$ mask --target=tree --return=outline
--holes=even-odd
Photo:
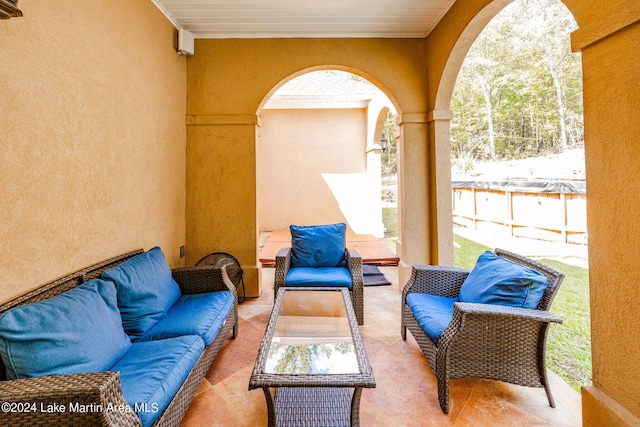
[[[519,158],[559,151],[582,144],[582,87],[580,55],[570,52],[570,33],[577,27],[567,8],[558,0],[520,0],[513,3],[496,16],[481,34],[471,48],[460,71],[451,103],[454,116],[451,126],[451,140],[454,162],[465,164],[473,160],[503,158]]]
[[[527,15],[533,19],[523,26],[526,31],[533,36],[523,40],[530,44],[527,50],[531,52],[540,54],[542,64],[552,78],[557,103],[560,145],[561,150],[568,148],[569,144],[567,131],[566,102],[565,88],[566,84],[565,71],[570,67],[580,66],[570,61],[578,55],[572,55],[569,44],[564,36],[568,37],[570,32],[576,29],[575,22],[564,6],[557,1],[541,0],[531,0],[522,3]]]
[[[381,158],[382,169],[381,173],[383,177],[393,176],[397,176],[397,126],[395,123],[395,118],[392,112],[389,112],[383,125],[382,135],[387,138],[388,144],[386,150],[382,153]]]

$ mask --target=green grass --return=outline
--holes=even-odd
[[[395,207],[382,207],[382,215],[383,223],[385,227],[385,238],[393,240],[397,240],[398,236],[398,209]]]
[[[579,393],[582,385],[590,385],[592,376],[590,329],[589,292],[588,270],[551,259],[536,260],[565,274],[565,278],[551,307],[551,312],[563,319],[563,324],[555,324],[551,326],[547,342],[547,366]],[[483,251],[492,249],[454,234],[454,264],[458,267],[470,269],[474,266],[477,258]]]
[[[551,307],[551,311],[563,319],[563,323],[552,327],[549,335],[547,347],[547,362],[549,367],[560,376],[573,388],[579,392],[582,385],[591,385],[592,369],[590,330],[590,313],[588,273],[587,269],[564,264],[555,260],[543,259],[541,262],[564,273],[565,278]]]

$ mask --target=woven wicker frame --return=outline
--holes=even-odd
[[[544,387],[550,406],[555,407],[548,380],[546,366],[546,339],[550,323],[562,323],[562,319],[555,316],[548,311],[564,277],[562,273],[528,258],[500,249],[495,249],[497,255],[538,271],[548,278],[548,286],[536,310],[484,304],[455,303],[452,320],[440,337],[437,345],[433,343],[417,322],[406,303],[408,293],[418,292],[447,297],[456,297],[470,271],[456,268],[433,266],[414,266],[410,278],[402,291],[401,337],[406,340],[407,329],[411,332],[437,377],[439,403],[445,413],[449,413],[449,378],[487,378],[530,387]]]
[[[99,408],[120,407],[127,404],[123,396],[118,372],[106,372],[66,375],[59,375],[7,381],[5,367],[0,360],[0,401],[15,404],[16,409],[26,403],[35,403],[37,411],[0,412],[0,425],[57,427],[78,426],[141,426],[140,420],[133,411],[104,411]],[[234,306],[220,331],[212,343],[206,347],[196,364],[168,406],[153,425],[158,426],[178,426],[197,389],[222,345],[230,335],[235,338],[238,332],[237,293],[225,270],[211,266],[174,269],[171,273],[184,294],[229,290],[234,294]],[[63,277],[0,306],[0,314],[11,308],[47,299],[78,286],[86,281],[100,276],[103,271],[121,263],[143,251],[138,250],[114,257]],[[39,408],[46,408],[50,405],[65,405],[67,409],[71,405],[81,404],[96,409],[85,413],[78,411],[43,413]]]
[[[359,412],[362,388],[375,388],[376,384],[359,330],[356,317],[350,299],[349,292],[344,288],[321,288],[285,287],[278,291],[274,305],[249,383],[249,390],[262,388],[265,395],[268,412],[268,427],[283,426],[298,427],[302,425],[323,426],[349,426],[356,427],[360,425]],[[341,292],[345,306],[358,362],[360,372],[351,374],[281,374],[265,373],[264,370],[269,351],[270,344],[275,330],[284,292],[304,292],[310,290],[328,292]],[[275,394],[271,391],[275,388]]]
[[[362,258],[356,248],[346,248],[345,253],[345,258],[347,263],[347,267],[351,275],[352,281],[352,287],[350,290],[350,296],[359,326],[364,324],[364,285],[362,265]],[[291,247],[285,247],[280,250],[276,256],[275,274],[274,283],[274,300],[280,287],[286,286],[285,281],[287,275],[291,267]]]

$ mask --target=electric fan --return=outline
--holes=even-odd
[[[243,271],[237,259],[230,254],[223,252],[214,252],[204,257],[197,262],[195,266],[210,265],[218,267],[226,266],[226,271],[229,279],[235,284],[238,295],[238,302],[241,303],[246,299],[246,294],[243,277]],[[242,288],[242,299],[240,296],[240,288]]]

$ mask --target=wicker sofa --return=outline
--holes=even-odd
[[[48,375],[28,375],[16,374],[14,363],[29,363],[22,360],[15,361],[9,342],[12,338],[11,322],[17,319],[20,328],[26,315],[45,312],[71,296],[81,295],[81,301],[89,300],[101,292],[105,295],[116,294],[115,315],[104,316],[100,308],[90,315],[97,317],[88,321],[98,332],[89,341],[88,355],[95,350],[101,356],[86,362],[93,367],[103,355],[112,331],[100,332],[102,328],[110,328],[111,317],[120,318],[122,293],[115,283],[105,279],[105,275],[129,265],[152,251],[135,250],[109,259],[65,276],[0,306],[0,402],[4,402],[0,414],[0,425],[37,426],[101,425],[106,426],[175,426],[179,424],[197,389],[225,340],[237,336],[237,294],[224,269],[210,266],[166,269],[171,283],[179,285],[179,300],[166,312],[158,315],[167,321],[162,328],[162,320],[156,322],[145,337],[132,337],[125,320],[121,320],[124,327],[120,338],[125,341],[123,355],[117,354],[117,362],[107,369],[62,368],[60,373],[43,371]],[[76,310],[51,321],[58,336],[65,322],[76,322],[77,316],[84,316]],[[208,305],[210,323],[194,322],[189,319],[201,319],[198,305]],[[48,362],[45,354],[26,353],[23,357]],[[127,396],[142,396],[149,400],[128,402]],[[59,341],[52,350],[65,349],[65,341]],[[166,400],[160,406],[155,402],[157,395]],[[146,390],[147,384],[156,384],[158,390]],[[176,327],[199,332],[174,331]],[[167,360],[175,360],[174,364],[166,367]],[[86,325],[76,325],[81,330],[86,330]],[[18,343],[16,354],[24,343]],[[172,380],[173,388],[165,386]],[[181,311],[173,311],[180,304]],[[22,338],[23,334],[17,336],[16,342]],[[166,364],[156,368],[155,363]],[[78,338],[86,341],[87,336]]]

